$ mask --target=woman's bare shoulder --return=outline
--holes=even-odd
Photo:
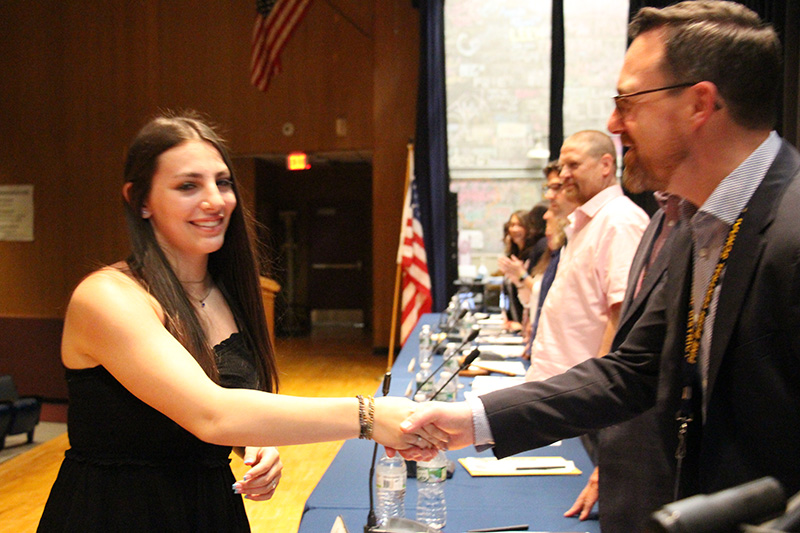
[[[142,291],[146,292],[143,286],[135,279],[126,263],[122,262],[118,262],[98,269],[90,273],[83,278],[76,287],[74,292],[78,293],[86,291],[107,290],[111,291],[115,290],[130,291]]]
[[[112,345],[115,341],[129,333],[129,329],[149,324],[154,328],[162,327],[164,318],[163,313],[157,302],[138,281],[133,278],[122,263],[101,268],[87,275],[74,290],[67,308],[62,341],[62,360],[67,367],[74,368],[92,366],[103,362],[103,358],[114,352],[106,348],[98,350],[100,346]]]
[[[119,308],[124,308],[128,310],[144,307],[154,310],[160,315],[161,311],[160,306],[141,283],[135,279],[125,262],[120,262],[99,269],[87,275],[77,286],[73,292],[67,312],[74,311],[88,311],[92,313],[101,313],[105,310],[112,311]]]

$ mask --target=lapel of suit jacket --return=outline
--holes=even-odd
[[[625,323],[645,298],[643,294],[645,291],[645,283],[647,283],[647,277],[644,281],[638,295],[634,299],[633,295],[636,289],[641,273],[645,266],[649,261],[650,254],[664,215],[663,211],[659,209],[653,216],[642,237],[631,264],[628,280],[619,322],[621,324]]]
[[[661,367],[662,376],[659,380],[659,401],[666,400],[677,409],[679,404],[680,389],[683,385],[682,370],[682,363],[684,355],[690,293],[690,280],[689,276],[692,266],[692,236],[687,223],[674,228],[671,236],[670,253],[665,255],[667,278],[662,290],[667,300],[667,308],[665,318],[667,325],[666,336],[663,340]]]
[[[788,156],[785,140],[784,144],[762,182],[747,205],[747,209],[726,266],[718,301],[714,323],[709,359],[709,369],[707,391],[709,395],[713,389],[723,355],[726,351],[752,280],[766,244],[763,234],[773,220],[782,194],[796,170],[797,162]]]

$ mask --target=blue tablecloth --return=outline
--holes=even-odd
[[[456,464],[454,476],[446,482],[447,523],[443,531],[453,533],[463,532],[470,529],[529,523],[530,531],[577,532],[599,533],[599,523],[595,520],[581,521],[563,516],[585,485],[593,467],[578,439],[563,441],[560,446],[551,446],[525,453],[520,455],[560,456],[573,461],[584,474],[577,476],[539,476],[471,477],[460,464]],[[345,443],[307,501],[299,533],[328,533],[337,515],[342,515],[350,533],[360,532],[366,522],[369,506],[369,472],[374,443],[365,441],[351,440]],[[408,364],[417,352],[418,331],[422,323],[437,324],[438,315],[424,315],[394,364],[390,395],[403,395],[413,377],[407,371]],[[417,494],[416,481],[409,478],[406,496],[406,516],[414,519]],[[472,446],[462,450],[448,451],[447,455],[450,460],[471,456],[492,456],[490,451],[478,453]],[[436,357],[433,362],[436,367],[442,358]]]

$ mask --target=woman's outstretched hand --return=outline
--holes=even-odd
[[[447,449],[450,436],[434,427],[424,428],[415,433],[404,432],[401,428],[401,423],[408,419],[423,404],[417,403],[405,398],[395,397],[382,397],[375,399],[375,425],[372,439],[386,447],[388,455],[394,455],[395,451],[400,452],[403,457],[410,460],[429,460],[433,458],[439,449]]]

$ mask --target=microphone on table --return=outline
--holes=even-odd
[[[466,308],[461,308],[457,315],[448,319],[445,325],[445,329],[449,331],[454,330],[457,323],[463,319],[470,310]]]
[[[448,337],[446,332],[441,332],[438,334],[441,338],[435,343],[431,349],[431,354],[436,354],[437,350],[442,346],[442,344],[446,342]]]
[[[435,374],[467,344],[475,340],[477,337],[480,331],[479,329],[473,329],[469,334],[457,347],[450,356],[443,358],[443,362],[434,370],[431,373],[427,378],[417,385],[412,398],[416,396],[416,395],[426,383],[432,379]]]
[[[475,359],[481,355],[479,349],[475,348],[466,356],[464,360],[459,367],[434,393],[429,400],[433,400],[454,378],[458,373],[467,368],[473,363]]]
[[[376,457],[378,448],[378,443],[375,441],[373,451],[371,465],[369,473],[369,509],[367,523],[364,527],[364,533],[368,533],[374,529],[377,525],[377,520],[374,507],[373,483],[375,468]],[[383,396],[387,396],[389,392],[391,381],[391,370],[388,370],[384,376],[382,388]]]
[[[364,533],[412,533],[416,532],[423,533],[438,533],[439,530],[428,527],[426,524],[405,518],[392,517],[379,527],[377,523],[377,518],[375,514],[373,488],[373,483],[378,445],[376,441],[373,449],[372,460],[369,475],[369,509],[367,523],[364,527]],[[391,372],[390,370],[385,373],[382,388],[383,396],[387,396],[389,392],[391,380]]]
[[[438,349],[448,340],[448,332],[454,328],[448,325],[443,328],[440,324],[440,333],[438,334],[440,337],[436,344],[432,346],[431,350],[431,354],[436,354]],[[461,309],[458,315],[453,322],[457,322],[461,320],[468,313],[468,309]]]
[[[708,495],[700,494],[665,505],[651,515],[645,530],[649,533],[718,533],[739,530],[739,525],[771,518],[784,512],[786,505],[786,498],[781,484],[775,478],[766,477]],[[793,531],[769,527],[767,531]]]
[[[423,401],[434,401],[436,397],[455,377],[460,372],[471,365],[480,355],[479,349],[475,348],[465,357],[464,361],[460,364],[458,369],[453,372],[445,382],[429,397]],[[448,460],[447,475],[448,478],[453,475],[453,463]],[[409,475],[411,477],[416,477],[416,464],[413,464],[414,473]]]

